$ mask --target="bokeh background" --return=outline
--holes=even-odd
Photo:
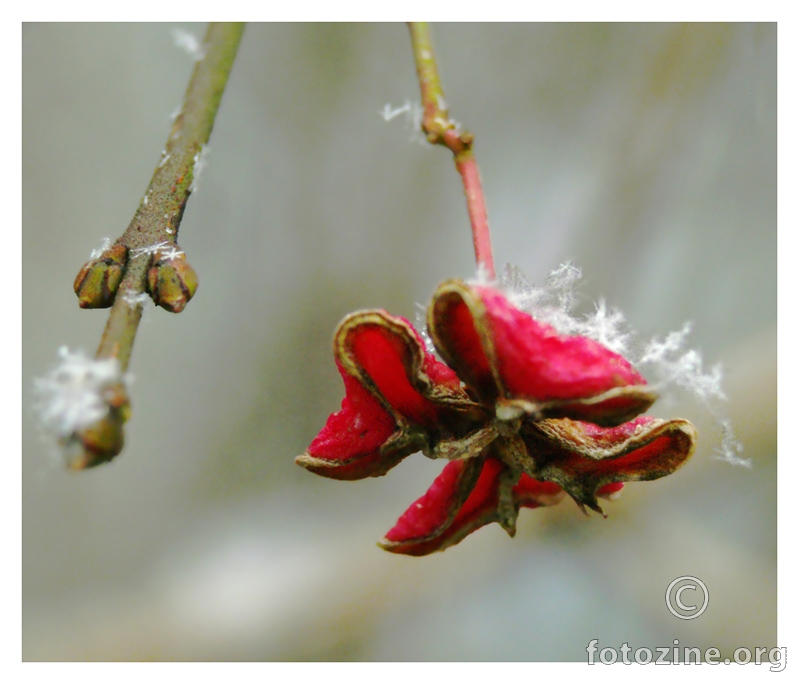
[[[80,474],[66,472],[40,434],[32,407],[33,380],[55,364],[58,345],[94,352],[108,313],[79,310],[71,282],[92,248],[124,231],[150,179],[194,63],[171,39],[175,27],[203,36],[204,25],[26,24],[23,29],[23,659],[35,660],[584,660],[591,638],[601,647],[716,646],[728,658],[737,647],[776,646],[776,25],[450,24],[433,27],[450,114],[475,133],[498,262],[512,261],[537,283],[566,258],[583,267],[583,308],[605,296],[645,338],[694,322],[693,344],[708,363],[723,362],[729,403],[720,409],[732,419],[753,468],[734,467],[713,458],[719,435],[708,408],[680,394],[655,406],[657,415],[690,417],[700,429],[700,449],[684,469],[662,482],[631,484],[603,518],[585,516],[571,503],[521,514],[515,541],[493,524],[444,553],[420,559],[392,556],[373,545],[442,468],[417,454],[382,478],[344,484],[313,476],[293,464],[341,400],[343,390],[329,350],[332,331],[345,312],[377,306],[411,318],[441,280],[473,274],[472,244],[460,184],[448,152],[418,144],[401,118],[386,124],[378,111],[419,97],[406,28],[396,24],[256,24],[248,26],[211,140],[210,163],[185,214],[179,240],[202,279],[197,297],[180,317],[148,307],[133,354],[133,412],[124,453],[112,464]],[[709,609],[694,621],[678,621],[664,606],[666,586],[686,573],[703,579],[710,591]]]

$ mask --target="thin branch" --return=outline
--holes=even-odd
[[[453,152],[456,168],[462,180],[472,232],[476,262],[489,278],[494,279],[495,273],[486,206],[477,164],[472,149],[474,138],[473,134],[461,130],[457,124],[450,119],[444,96],[432,43],[431,29],[426,22],[410,22],[409,27],[421,94],[423,110],[422,130],[431,144],[442,145]]]
[[[193,73],[180,111],[175,120],[158,166],[131,222],[122,236],[84,266],[76,280],[75,289],[82,307],[107,307],[113,302],[108,321],[96,354],[98,360],[117,359],[121,375],[128,367],[145,300],[150,295],[158,305],[172,312],[180,312],[197,289],[197,278],[176,241],[185,207],[203,164],[203,156],[244,29],[243,23],[211,23],[208,29]],[[127,397],[119,398],[119,387],[115,387],[114,402],[109,402],[110,412],[101,422],[76,434],[62,437],[62,442],[73,445],[70,467],[80,469],[90,467],[111,459],[122,450],[122,425],[129,414]],[[109,424],[100,431],[103,435],[114,433],[114,440],[99,443],[86,440],[85,434],[97,435],[99,424]],[[84,448],[75,453],[76,441]]]

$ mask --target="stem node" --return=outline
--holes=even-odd
[[[491,279],[495,279],[495,273],[486,206],[477,164],[472,151],[474,136],[471,132],[461,131],[449,116],[439,76],[429,24],[422,22],[410,22],[409,27],[420,88],[424,114],[421,126],[429,143],[446,147],[453,153],[456,168],[462,179],[473,238],[473,242],[477,266]]]

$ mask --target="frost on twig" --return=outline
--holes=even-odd
[[[173,259],[184,254],[184,252],[176,248],[174,244],[168,241],[163,241],[141,248],[134,249],[131,253],[131,258],[136,258],[147,255],[159,255],[159,257],[167,259]]]
[[[195,35],[180,29],[173,29],[171,33],[174,43],[178,47],[182,49],[191,57],[196,61],[202,60],[205,56],[205,49],[200,39]]]
[[[145,304],[152,298],[146,293],[138,293],[133,290],[127,290],[122,294],[122,298],[127,305],[132,308]]]
[[[77,470],[88,468],[109,461],[119,454],[124,444],[123,425],[130,415],[127,387],[132,381],[130,374],[123,373],[117,358],[93,359],[82,353],[72,353],[64,346],[58,350],[61,362],[47,375],[35,381],[36,405],[43,430],[57,440],[68,466]]]
[[[405,122],[405,128],[410,131],[410,142],[415,142],[427,145],[427,141],[422,131],[423,109],[420,103],[406,100],[402,106],[394,108],[388,103],[385,105],[383,110],[379,112],[383,119],[388,122],[403,114]]]
[[[210,149],[208,145],[202,145],[200,149],[194,157],[193,176],[192,182],[189,188],[190,192],[196,192],[198,188],[198,184],[201,173],[208,165],[208,158],[210,153]]]
[[[112,432],[106,424],[110,415],[123,409],[127,404],[127,386],[132,382],[132,375],[122,372],[117,359],[94,359],[80,352],[71,352],[63,345],[58,351],[60,363],[45,376],[35,380],[36,406],[43,429],[49,434],[56,437],[74,466],[75,453],[82,454],[87,449],[95,452],[95,460]],[[103,455],[98,460],[108,460]]]
[[[112,243],[111,238],[105,237],[100,247],[92,250],[90,257],[91,260],[96,260],[103,256],[104,253],[111,247]]]
[[[476,274],[474,278],[469,281],[472,284],[482,286],[491,286],[495,285],[495,280],[486,267],[484,263],[480,262],[477,266]]]

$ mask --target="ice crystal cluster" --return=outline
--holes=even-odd
[[[46,375],[35,380],[36,404],[45,431],[58,437],[67,437],[92,425],[104,418],[110,409],[105,393],[118,384],[129,385],[132,379],[130,374],[123,374],[116,359],[96,360],[81,352],[71,352],[63,345],[58,351],[60,363]]]
[[[210,152],[210,147],[207,145],[201,145],[200,149],[193,158],[194,165],[193,170],[193,179],[190,188],[190,192],[195,192],[198,190],[200,177],[203,171],[208,165],[208,159]]]
[[[713,415],[721,433],[721,439],[716,451],[720,458],[733,464],[749,466],[751,462],[741,456],[743,447],[736,438],[729,420],[720,414],[713,403],[727,399],[722,388],[723,373],[721,364],[716,364],[709,371],[704,370],[701,352],[688,347],[688,339],[693,325],[688,321],[680,330],[671,332],[663,337],[656,336],[642,344],[620,310],[609,308],[604,300],[600,299],[593,312],[582,316],[575,313],[577,294],[582,276],[581,269],[570,262],[565,262],[551,272],[542,286],[534,286],[516,266],[506,265],[499,278],[499,284],[516,307],[531,314],[535,318],[551,325],[561,334],[583,336],[597,341],[612,351],[624,356],[635,366],[651,376],[654,389],[662,391],[673,386],[688,391],[703,403]],[[486,279],[480,272],[476,280],[480,282]]]
[[[185,51],[190,57],[196,61],[202,60],[205,56],[205,48],[202,42],[198,37],[191,33],[180,29],[174,29],[171,33],[175,46]]]
[[[384,120],[388,122],[402,115],[404,118],[405,126],[410,132],[410,141],[425,144],[427,142],[421,130],[421,126],[423,118],[423,109],[420,103],[406,100],[402,106],[394,108],[388,102],[384,107],[380,114]]]
[[[90,255],[90,259],[93,260],[100,259],[106,251],[111,248],[112,242],[110,238],[104,236],[102,243],[100,247],[92,250]]]

